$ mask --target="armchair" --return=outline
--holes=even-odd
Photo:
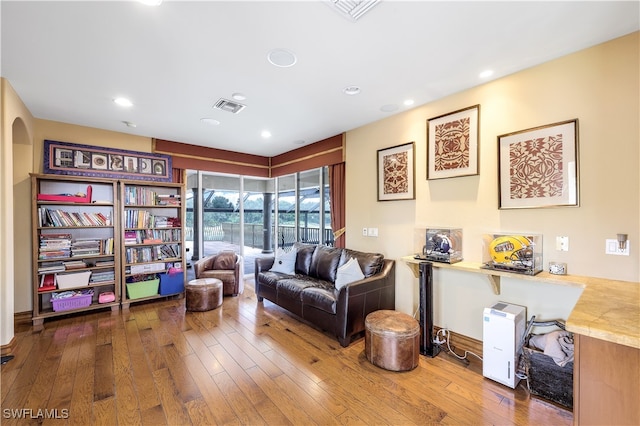
[[[195,278],[216,278],[222,281],[223,285],[223,295],[226,296],[228,295],[235,296],[242,293],[244,288],[242,268],[243,264],[242,257],[231,251],[223,251],[223,252],[203,258],[194,263]]]

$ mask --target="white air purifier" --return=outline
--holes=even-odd
[[[516,375],[519,357],[522,350],[522,341],[526,326],[526,307],[500,302],[489,308],[485,308],[483,314],[483,376],[505,385],[511,388],[515,388],[520,380]]]

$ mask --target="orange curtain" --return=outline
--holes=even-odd
[[[345,163],[344,162],[328,166],[329,170],[330,204],[331,202],[331,221],[334,237],[334,246],[344,248],[345,246],[345,186]]]

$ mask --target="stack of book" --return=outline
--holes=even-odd
[[[90,280],[90,284],[94,284],[106,282],[111,282],[115,280],[115,273],[112,269],[107,271],[93,271]]]
[[[64,264],[61,260],[56,262],[44,262],[39,265],[38,269],[38,273],[40,274],[47,273],[64,272],[66,269]]]
[[[71,249],[71,253],[72,257],[80,257],[97,255],[101,255],[101,250],[102,240],[93,238],[78,238],[72,242]]]
[[[180,206],[181,200],[181,196],[178,194],[174,195],[166,194],[158,194],[156,200],[156,204],[159,205],[171,205]]]
[[[71,234],[59,233],[54,234],[40,234],[39,259],[45,260],[49,259],[64,258],[70,257],[71,249],[71,242],[72,238]]]
[[[124,236],[124,244],[126,245],[130,245],[137,244],[138,240],[136,231],[135,231],[129,230],[131,231],[125,231]]]
[[[66,270],[83,269],[87,267],[87,264],[82,260],[75,260],[73,261],[67,261],[63,262],[65,269]]]

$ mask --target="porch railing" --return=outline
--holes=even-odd
[[[202,229],[204,241],[222,241],[234,244],[240,244],[240,225],[236,223],[222,223],[214,226],[207,226]],[[300,227],[300,241],[308,243],[321,244],[332,246],[334,241],[332,230],[328,229],[323,231],[322,236],[319,228],[309,227]],[[244,224],[244,244],[249,247],[263,249],[263,226],[259,224]],[[291,225],[278,226],[277,232],[272,227],[272,234],[273,238],[277,238],[278,247],[290,247],[295,241],[295,226]],[[193,228],[187,226],[185,229],[185,239],[189,241],[193,241]]]

